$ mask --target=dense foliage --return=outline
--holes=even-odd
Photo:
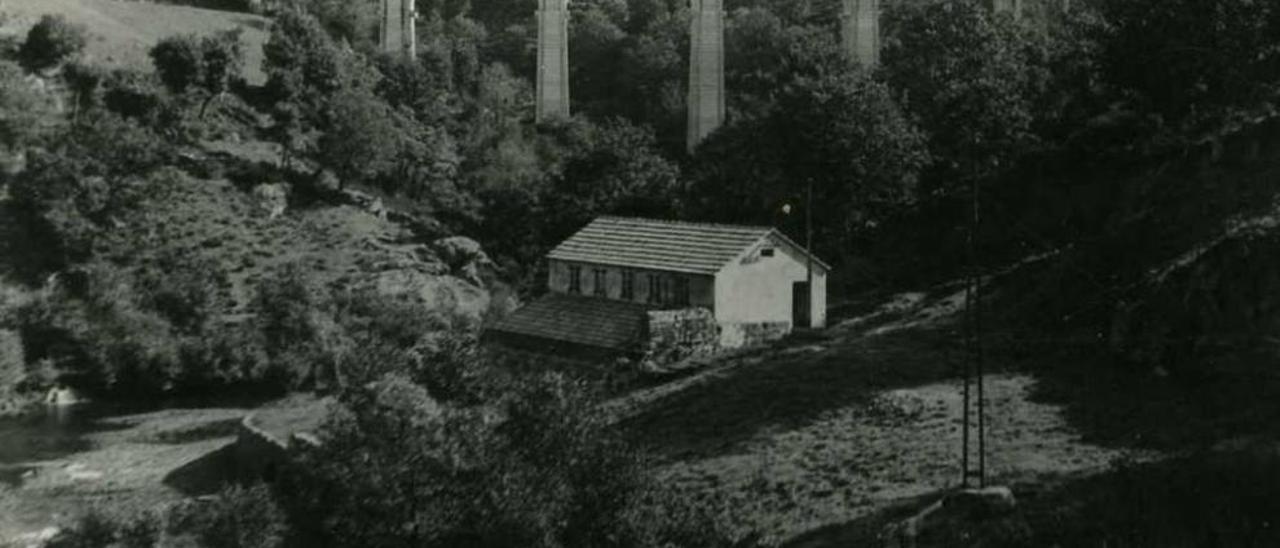
[[[376,52],[377,1],[293,0],[277,4],[264,57],[265,86],[252,87],[238,78],[245,52],[237,34],[169,37],[150,51],[155,71],[107,70],[75,57],[86,45],[86,32],[55,16],[39,20],[11,62],[0,62],[0,146],[17,159],[5,173],[6,207],[25,237],[14,253],[40,294],[6,311],[5,323],[22,333],[25,386],[35,393],[59,381],[114,396],[255,389],[321,391],[337,397],[336,411],[285,491],[230,490],[204,508],[122,524],[88,517],[67,534],[66,543],[154,544],[175,535],[208,546],[275,546],[289,536],[336,545],[617,546],[714,546],[726,544],[703,509],[685,509],[656,486],[643,456],[616,434],[581,381],[490,364],[477,348],[475,330],[422,305],[312,278],[307,264],[288,264],[242,282],[243,309],[232,306],[230,279],[254,261],[248,252],[234,265],[165,239],[173,219],[153,220],[170,194],[223,177],[245,187],[283,180],[296,190],[295,202],[349,202],[354,190],[384,198],[422,238],[458,233],[476,237],[526,294],[538,291],[539,259],[550,247],[599,214],[644,215],[775,225],[802,241],[811,218],[813,247],[845,276],[859,266],[855,289],[897,289],[958,275],[965,232],[980,204],[985,225],[970,227],[990,265],[1048,251],[1059,253],[1023,294],[1052,294],[1008,309],[1054,326],[1086,320],[1089,334],[1109,332],[1108,317],[1117,298],[1228,215],[1272,200],[1266,171],[1248,183],[1170,174],[1207,148],[1215,161],[1226,139],[1273,118],[1280,86],[1280,9],[1252,0],[1119,0],[1075,3],[1069,14],[1046,8],[1022,19],[992,13],[979,0],[896,2],[884,13],[884,58],[880,67],[859,67],[840,52],[831,0],[739,0],[726,2],[728,122],[689,156],[684,139],[688,7],[677,0],[591,0],[572,3],[570,72],[574,117],[537,124],[532,119],[536,1],[420,0],[420,55],[408,60]],[[1199,355],[1214,323],[1258,321],[1163,307],[1182,347],[1152,338],[1152,356]],[[1169,302],[1216,302],[1221,271],[1257,280],[1256,271],[1224,267],[1190,277],[1194,285],[1153,292]],[[204,145],[264,141],[278,160],[211,158]],[[1190,392],[1215,376],[1179,361],[1163,371]],[[61,77],[73,106],[61,117],[46,82]],[[1120,500],[1140,507],[1137,487]],[[1228,246],[1230,262],[1249,254]]]
[[[298,493],[291,504],[317,529],[311,533],[338,545],[545,546],[728,546],[702,513],[655,515],[669,505],[639,457],[605,421],[585,386],[558,376],[507,379],[496,393],[501,395],[478,406],[459,406],[457,399],[436,399],[433,392],[394,374],[343,393],[340,405],[322,431],[322,446],[305,452],[285,491]],[[485,367],[473,359],[469,367]]]
[[[18,58],[27,70],[43,70],[53,67],[84,49],[88,40],[87,29],[69,22],[65,17],[58,15],[44,15],[30,30],[18,53]]]

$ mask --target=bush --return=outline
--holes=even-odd
[[[275,548],[283,545],[287,531],[283,513],[268,489],[263,484],[250,487],[233,486],[226,488],[209,501],[189,502],[162,510],[144,512],[130,516],[113,517],[95,508],[79,516],[73,524],[58,534],[49,544],[50,548],[97,548],[108,546],[147,548],[158,546],[198,546],[204,548]]]
[[[103,103],[107,110],[128,119],[146,122],[155,119],[162,106],[163,102],[156,76],[152,74],[126,70],[116,70],[109,74],[104,85]]]
[[[330,381],[337,375],[337,361],[348,341],[334,321],[332,296],[310,276],[305,266],[298,264],[290,264],[259,283],[254,303],[256,328],[261,337],[274,376],[293,388]]]
[[[317,524],[317,535],[331,545],[550,546],[567,547],[727,546],[710,522],[674,518],[646,504],[667,502],[648,473],[642,455],[626,444],[597,408],[597,402],[583,384],[555,375],[524,378],[505,387],[507,396],[483,406],[453,407],[439,403],[423,388],[402,375],[391,375],[377,382],[353,387],[339,395],[340,405],[320,431],[324,444],[301,455],[302,465],[294,468],[282,492],[298,493],[291,506],[309,523]],[[692,511],[683,517],[706,517]]]
[[[151,49],[150,56],[159,78],[171,92],[180,94],[186,92],[189,87],[199,84],[202,79],[203,54],[199,37],[195,35],[181,35],[164,38]]]
[[[0,112],[4,113],[0,118],[0,145],[12,149],[18,149],[34,143],[44,132],[52,113],[52,107],[49,100],[31,87],[25,79],[20,67],[7,61],[0,61]]]
[[[237,77],[243,62],[239,31],[230,31],[209,36],[183,35],[165,38],[152,48],[150,55],[160,79],[169,91],[178,95],[197,90],[205,96],[200,109],[200,119],[204,117],[210,103],[229,89],[233,78]]]
[[[225,489],[210,501],[179,507],[171,518],[170,531],[193,535],[205,548],[271,548],[283,545],[287,530],[284,514],[268,488],[260,484],[252,487],[231,486]]]
[[[40,20],[29,32],[19,51],[19,60],[26,69],[33,71],[47,69],[80,52],[87,45],[88,37],[84,27],[70,23],[62,15],[44,15]]]

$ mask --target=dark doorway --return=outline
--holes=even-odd
[[[793,285],[793,326],[796,328],[809,328],[811,325],[811,316],[810,312],[811,304],[809,286],[809,282],[795,282]]]

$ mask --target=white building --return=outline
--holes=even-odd
[[[722,348],[739,347],[788,334],[794,327],[820,328],[826,325],[826,280],[831,267],[773,228],[601,216],[548,253],[548,294],[516,312],[491,330],[551,345],[561,342],[623,351],[645,336],[645,311],[696,308],[709,309],[719,327],[719,341]]]

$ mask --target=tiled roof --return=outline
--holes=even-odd
[[[551,259],[627,267],[700,274],[715,274],[750,247],[771,234],[803,254],[809,253],[772,227],[732,225],[604,216],[596,219],[552,250],[547,257]],[[814,261],[828,271],[829,266],[815,256]]]
[[[614,217],[599,217],[550,252],[548,258],[553,259],[669,271],[706,274],[714,274],[740,254],[772,231],[769,227],[740,226]]]
[[[646,307],[642,304],[573,295],[550,293],[519,309],[492,327],[492,331],[566,342],[600,348],[619,350],[630,350],[639,340],[644,328]]]

